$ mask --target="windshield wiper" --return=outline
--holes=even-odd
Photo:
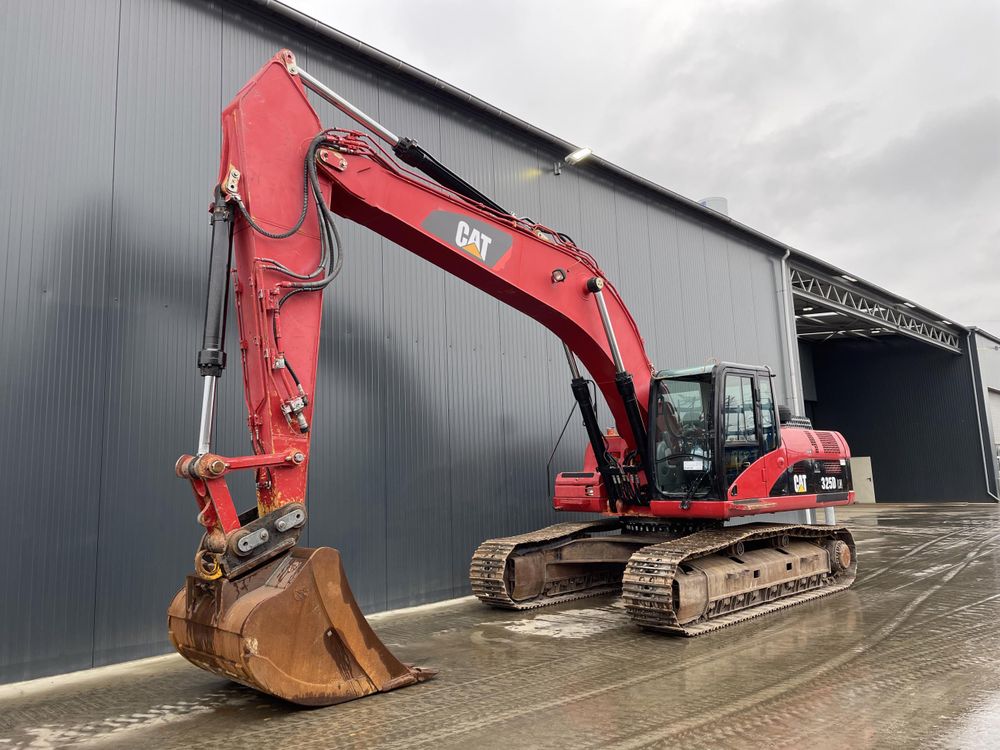
[[[681,509],[686,510],[690,507],[690,503],[694,498],[695,492],[697,491],[705,477],[710,474],[711,469],[704,470],[690,486],[686,494],[681,502]]]

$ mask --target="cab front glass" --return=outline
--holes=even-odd
[[[654,379],[654,432],[653,447],[654,479],[659,495],[667,498],[702,499],[711,496],[713,489],[714,450],[713,399],[714,384],[711,372],[692,375]]]

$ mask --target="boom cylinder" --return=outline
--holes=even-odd
[[[636,442],[637,452],[643,469],[648,477],[653,476],[649,459],[646,429],[638,403],[633,380],[631,374],[625,370],[620,350],[603,294],[604,280],[598,277],[593,277],[587,281],[587,289],[594,295],[616,371],[615,383],[622,400],[632,434]]]
[[[582,378],[581,377],[578,364],[576,357],[567,344],[563,341],[563,347],[570,369],[572,376],[574,380]]]
[[[623,361],[615,333],[610,318],[603,294],[604,280],[598,277],[593,277],[587,281],[587,289],[594,295],[605,332],[615,369],[618,374],[625,372]]]
[[[640,411],[632,377],[627,371],[617,374],[615,379],[616,387],[622,399],[627,415],[630,428],[635,438],[638,452],[643,468],[646,472],[648,477],[652,476],[651,468],[648,458],[647,432]]]
[[[597,419],[595,407],[587,380],[581,375],[576,357],[564,341],[563,346],[572,375],[571,388],[580,410],[589,441],[595,457],[599,473],[612,500],[624,499],[622,489],[624,479],[621,475],[619,467],[615,466],[609,461],[607,445]]]
[[[616,500],[621,498],[621,493],[619,487],[622,479],[608,460],[607,448],[602,431],[597,421],[595,409],[587,380],[581,377],[574,377],[571,383],[571,389],[580,409],[584,424],[595,458],[599,472],[611,498]]]

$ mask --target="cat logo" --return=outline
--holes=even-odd
[[[466,221],[460,220],[457,225],[455,240],[455,244],[481,260],[486,260],[489,246],[492,242],[492,238],[486,234],[477,229],[473,229]]]
[[[495,267],[513,246],[513,236],[484,222],[468,216],[449,211],[433,210],[422,223],[423,229],[450,246],[460,249],[489,267]]]

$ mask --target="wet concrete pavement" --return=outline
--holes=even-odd
[[[648,748],[975,748],[1000,747],[1000,508],[990,505],[852,507],[839,513],[838,522],[850,524],[858,541],[861,571],[852,590],[692,640],[647,634],[630,625],[616,597],[602,597],[524,613],[491,610],[470,599],[400,614],[372,618],[376,630],[401,659],[441,669],[439,677],[428,683],[326,709],[300,710],[203,672],[172,656],[0,689],[0,747],[224,748],[278,746],[300,748]]]

